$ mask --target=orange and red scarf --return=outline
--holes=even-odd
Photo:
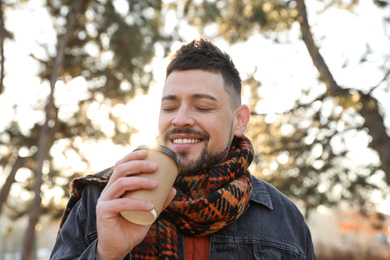
[[[145,239],[131,251],[132,259],[178,259],[177,250],[178,241],[177,231],[186,236],[194,236],[209,235],[218,231],[237,220],[242,214],[247,206],[252,192],[251,176],[248,169],[254,155],[252,143],[246,138],[235,137],[228,155],[224,161],[219,164],[206,169],[199,173],[189,176],[179,175],[174,185],[177,191],[176,196],[168,207],[152,225]],[[74,205],[81,196],[83,188],[90,183],[105,186],[114,168],[110,168],[99,173],[76,179],[72,182],[70,199],[59,228],[61,228]]]

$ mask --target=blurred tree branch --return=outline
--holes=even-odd
[[[377,100],[369,94],[366,94],[358,90],[354,90],[360,95],[359,101],[361,105],[361,110],[357,109],[365,120],[364,124],[372,138],[371,145],[378,153],[382,163],[381,168],[386,174],[387,183],[390,185],[390,138],[386,130],[383,116],[380,114]],[[307,16],[306,7],[304,0],[296,0],[299,15],[298,19],[301,28],[302,38],[306,46],[314,64],[320,75],[320,80],[323,81],[327,88],[327,90],[331,96],[342,97],[338,99],[340,102],[351,99],[351,94],[349,90],[339,86],[333,77],[320,52],[313,39],[313,38]],[[344,106],[346,104],[340,104]]]
[[[3,206],[3,205],[7,200],[8,195],[12,185],[15,181],[15,177],[17,172],[23,165],[26,159],[18,155],[17,155],[12,165],[12,167],[2,188],[0,192],[0,214],[1,214]]]
[[[67,20],[67,25],[65,33],[62,36],[57,48],[57,52],[51,73],[50,82],[50,92],[45,109],[45,115],[46,113],[45,121],[40,130],[38,141],[38,150],[36,156],[35,180],[34,191],[35,196],[30,209],[29,218],[29,222],[24,239],[22,250],[22,260],[30,260],[35,240],[35,227],[39,220],[41,212],[41,187],[43,182],[42,175],[43,164],[54,141],[54,137],[58,124],[58,110],[55,106],[54,101],[54,91],[57,80],[59,69],[63,62],[65,54],[65,49],[67,46],[70,35],[75,27],[77,22],[78,16],[82,11],[82,9],[85,4],[85,0],[79,0],[74,2],[73,8],[69,12]]]

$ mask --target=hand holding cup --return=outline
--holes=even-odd
[[[126,193],[123,197],[131,199],[134,199],[148,202],[154,205],[153,209],[149,211],[124,211],[120,213],[124,218],[136,224],[143,225],[150,225],[157,219],[163,209],[164,204],[171,190],[175,180],[180,170],[180,162],[179,158],[172,150],[165,146],[160,145],[155,147],[149,147],[143,144],[134,150],[146,150],[147,154],[145,160],[155,162],[158,166],[157,170],[153,173],[141,173],[136,176],[150,179],[157,180],[159,184],[154,190],[147,189],[133,190]]]

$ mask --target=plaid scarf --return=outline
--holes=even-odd
[[[222,163],[206,169],[196,175],[186,176],[179,175],[174,185],[177,191],[175,198],[167,208],[152,225],[144,240],[131,251],[132,259],[178,259],[177,248],[178,242],[177,231],[186,236],[194,236],[209,235],[218,231],[237,220],[242,214],[247,206],[252,192],[251,176],[248,168],[253,159],[253,148],[251,142],[246,138],[235,137],[228,155]],[[71,184],[71,196],[61,222],[60,230],[72,208],[79,198],[84,187],[90,183],[105,186],[114,168],[109,168],[99,173],[76,179]]]

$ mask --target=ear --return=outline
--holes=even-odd
[[[248,125],[250,119],[250,115],[249,108],[245,105],[241,105],[235,112],[234,131],[234,135],[238,137],[243,137],[243,135]]]

